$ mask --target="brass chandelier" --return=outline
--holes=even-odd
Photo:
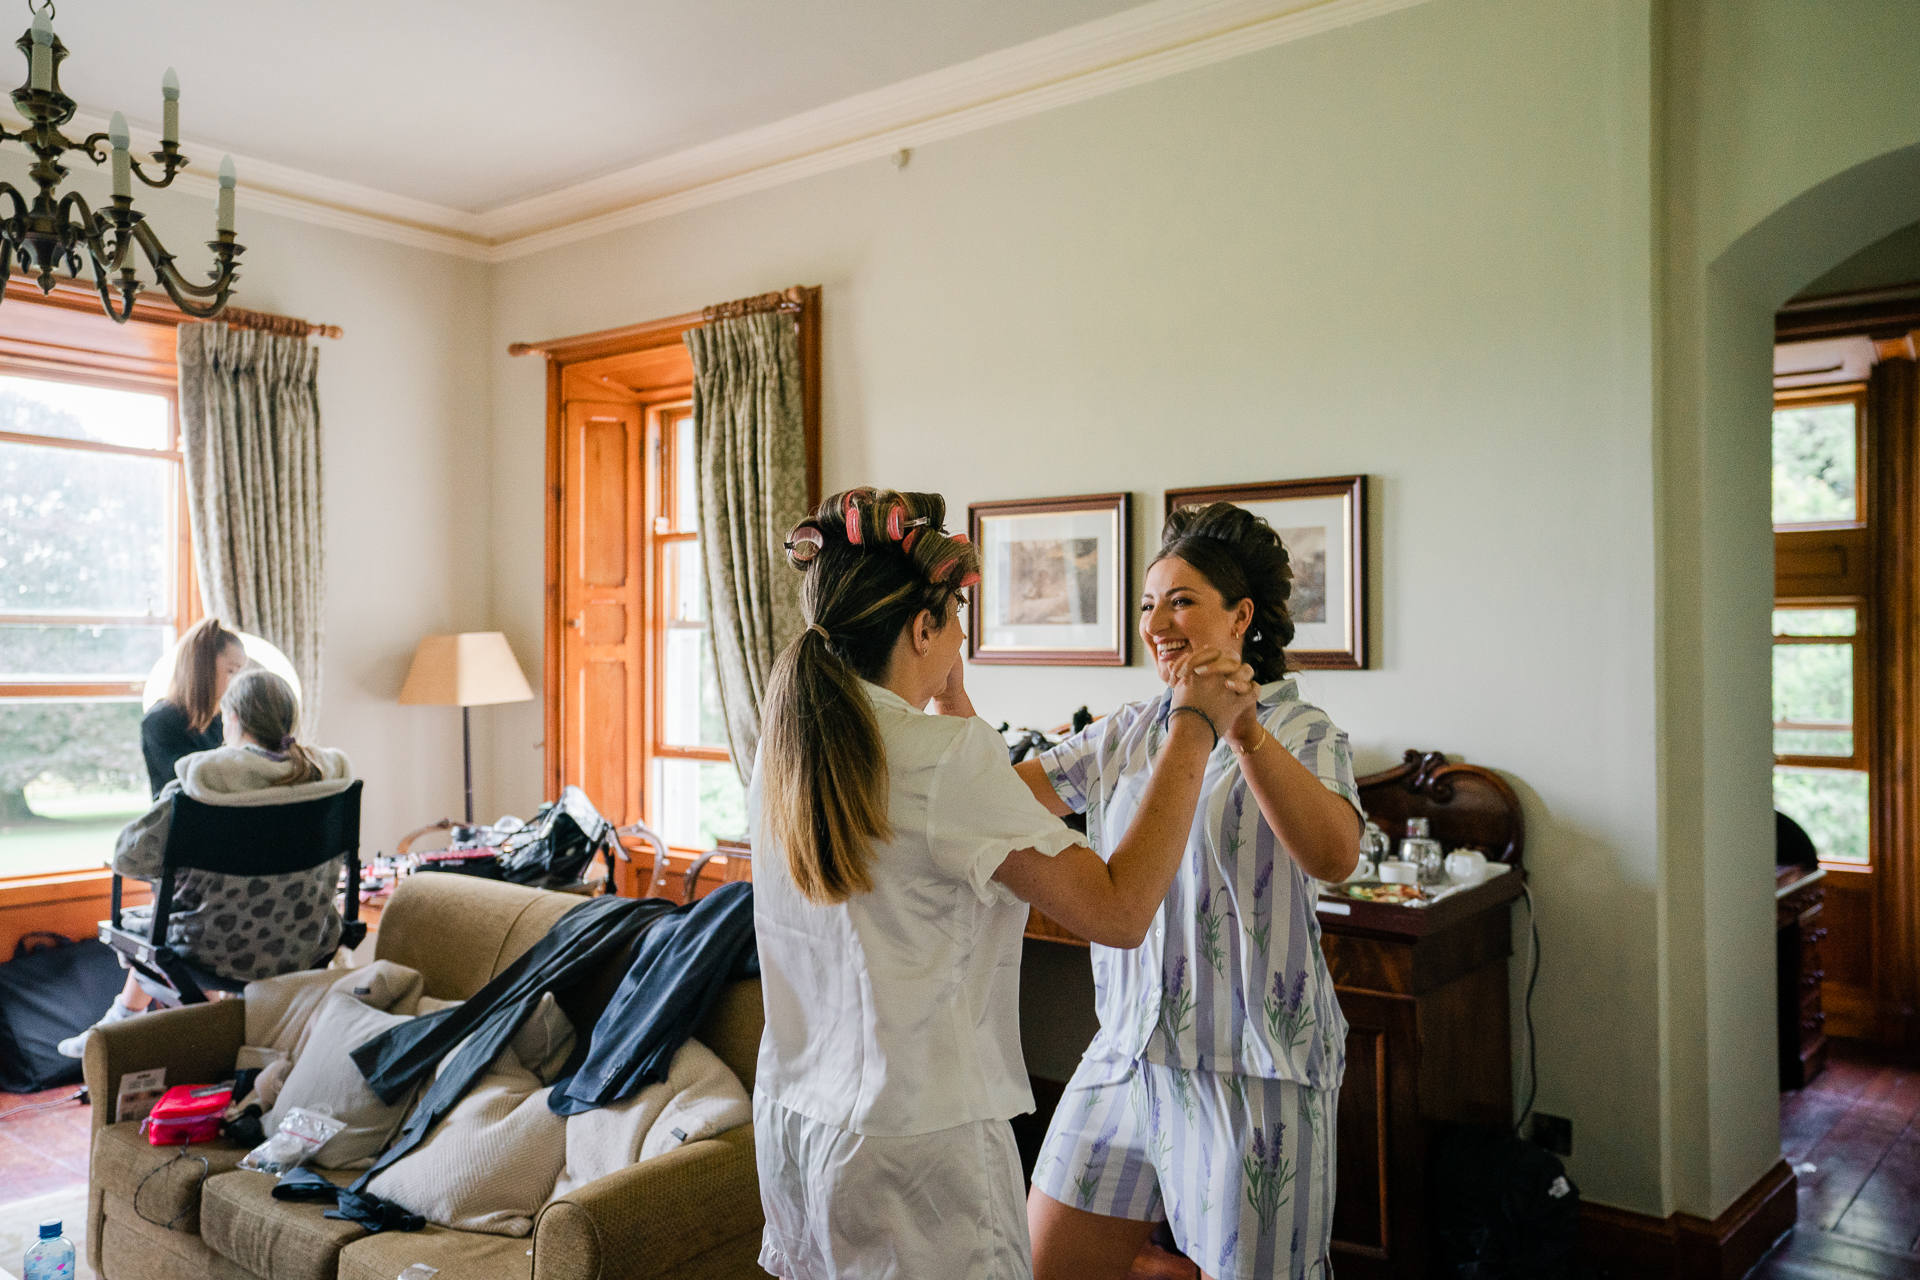
[[[38,191],[30,203],[12,184],[0,182],[0,277],[16,269],[35,277],[44,294],[52,292],[60,267],[79,278],[83,248],[106,315],[122,324],[130,317],[140,286],[132,252],[137,244],[165,292],[185,314],[208,319],[222,311],[237,277],[235,261],[243,251],[233,232],[235,173],[230,156],[220,166],[216,239],[207,243],[217,261],[207,284],[192,284],[174,265],[174,258],[133,204],[131,180],[135,175],[148,187],[165,188],[190,161],[178,149],[178,80],[171,68],[163,79],[163,134],[160,150],[149,154],[157,179],[131,157],[126,119],[116,111],[107,132],[93,134],[77,144],[60,131],[76,113],[77,104],[59,89],[59,67],[69,52],[52,30],[53,0],[28,0],[34,23],[15,43],[29,62],[29,80],[10,95],[27,124],[16,134],[0,125],[0,142],[18,140],[38,158],[28,172]],[[55,195],[69,171],[60,158],[75,151],[99,165],[112,159],[112,207],[95,211],[78,192]]]

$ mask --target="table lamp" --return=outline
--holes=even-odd
[[[465,824],[474,824],[470,720],[471,706],[533,700],[534,696],[503,633],[493,632],[428,636],[420,643],[398,700],[402,705],[456,705],[462,708],[465,791]]]

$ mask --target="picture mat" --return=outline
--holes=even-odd
[[[981,517],[982,562],[980,647],[994,651],[1110,649],[1121,644],[1120,603],[1115,597],[1118,517],[1109,509]],[[1092,605],[1092,621],[1085,620],[1088,604]]]
[[[1351,545],[1352,516],[1350,499],[1344,494],[1298,498],[1241,502],[1234,504],[1264,519],[1280,534],[1296,578],[1290,607],[1294,608],[1295,636],[1288,650],[1349,650],[1353,648],[1349,571],[1353,553]],[[1322,585],[1317,607],[1311,590],[1316,575]],[[1320,538],[1301,537],[1300,530],[1319,531]]]

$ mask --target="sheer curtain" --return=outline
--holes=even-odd
[[[800,630],[799,576],[786,564],[782,544],[789,529],[806,515],[806,461],[798,322],[792,312],[762,312],[715,321],[685,334],[694,369],[693,410],[698,461],[698,523],[712,638],[733,759],[744,783],[750,776],[760,734],[761,710],[775,660],[786,643]]]
[[[324,562],[317,350],[306,338],[230,328],[219,321],[180,326],[178,342],[181,430],[195,560],[205,609],[233,626],[268,639],[288,656],[302,684],[302,735],[315,733],[320,708]]]

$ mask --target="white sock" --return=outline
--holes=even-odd
[[[134,1009],[124,1003],[124,993],[120,996],[116,996],[107,1014],[100,1020],[103,1024],[119,1022],[134,1016],[143,1011]]]

